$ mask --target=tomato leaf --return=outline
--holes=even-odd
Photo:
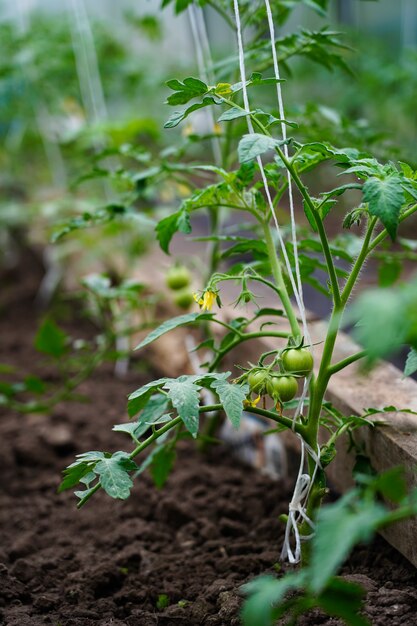
[[[68,338],[65,332],[60,329],[52,320],[46,318],[43,322],[38,330],[35,340],[35,348],[39,351],[55,358],[58,358],[62,356],[67,352]]]
[[[363,198],[368,204],[370,214],[379,218],[389,234],[392,240],[395,240],[401,207],[404,201],[404,195],[401,183],[401,179],[398,174],[391,174],[383,178],[371,177],[363,184]]]
[[[312,550],[311,563],[309,569],[310,573],[309,586],[314,593],[320,593],[326,586],[329,580],[336,572],[338,568],[348,555],[353,547],[359,542],[368,540],[387,513],[381,505],[371,501],[357,502],[357,491],[351,491],[335,503],[324,508],[319,512],[316,532],[312,540]],[[354,502],[358,505],[353,507]],[[328,546],[332,546],[331,551]]]
[[[162,378],[155,381],[153,381],[139,388],[129,395],[128,400],[128,414],[130,418],[134,416],[147,405],[149,401],[158,388],[163,386],[163,384],[170,378]]]
[[[205,313],[193,312],[195,313],[184,314],[168,320],[154,330],[140,343],[135,348],[135,350],[140,349],[151,343],[164,334],[178,327],[193,323],[193,322],[212,319],[213,315],[212,313]]]
[[[281,140],[277,140],[271,137],[262,134],[252,133],[243,136],[239,143],[238,152],[239,162],[243,164],[252,161],[262,154],[268,151],[273,150],[278,146],[282,145],[285,143],[289,143],[289,139],[285,142]]]
[[[209,91],[208,87],[204,82],[197,78],[191,77],[187,77],[181,83],[178,79],[173,79],[166,82],[166,85],[175,92],[167,98],[167,103],[170,105],[185,104],[192,99],[204,95]]]
[[[161,249],[169,255],[169,246],[173,236],[179,231],[185,234],[189,234],[192,231],[188,212],[183,206],[179,211],[159,221],[156,227],[157,238],[160,244]]]
[[[128,472],[137,469],[136,465],[128,456],[125,452],[117,452],[109,458],[104,458],[95,465],[94,472],[99,476],[101,485],[108,495],[113,498],[120,499],[126,499],[129,497],[131,488],[133,484]]]
[[[410,376],[416,372],[417,370],[417,350],[413,347],[408,354],[404,370],[404,376]]]
[[[157,488],[162,488],[165,484],[173,467],[176,457],[176,450],[169,445],[165,445],[158,448],[158,449],[152,457],[152,460],[150,466],[150,473],[154,483]]]
[[[174,407],[188,430],[194,438],[197,437],[199,425],[199,405],[200,399],[199,394],[201,387],[194,382],[193,377],[186,376],[182,376],[175,380],[170,380],[164,384],[164,388],[168,390],[168,395]]]
[[[231,384],[225,380],[217,380],[211,384],[211,388],[218,394],[220,401],[223,405],[226,415],[236,429],[239,427],[243,410],[243,403],[249,392],[249,385],[245,384],[243,385]]]
[[[211,105],[217,105],[222,104],[222,100],[211,95],[209,95],[204,97],[202,101],[192,105],[186,109],[179,111],[175,111],[165,123],[163,128],[173,128],[177,126],[193,112]]]

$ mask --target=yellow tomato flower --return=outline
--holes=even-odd
[[[245,400],[244,403],[245,407],[249,407],[256,408],[256,407],[259,402],[261,398],[261,396],[259,395],[254,399],[256,400]]]
[[[202,310],[205,310],[210,311],[217,298],[217,294],[209,290],[204,292],[203,297],[203,302],[201,306]]]

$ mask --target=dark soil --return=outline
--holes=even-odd
[[[289,497],[289,486],[274,482],[237,463],[219,446],[206,457],[199,455],[188,441],[181,444],[175,469],[163,491],[157,491],[145,475],[139,478],[129,501],[113,501],[101,492],[81,511],[75,510],[75,497],[70,493],[56,494],[61,472],[77,452],[93,449],[114,450],[125,446],[124,435],[111,432],[111,426],[124,420],[126,395],[144,381],[133,371],[125,381],[115,380],[110,365],[104,367],[82,386],[82,392],[91,398],[91,403],[69,403],[58,406],[51,415],[16,415],[4,411],[0,417],[0,512],[1,532],[0,555],[0,624],[11,626],[34,626],[45,624],[56,626],[102,625],[123,626],[230,626],[239,624],[239,586],[257,574],[273,571],[272,566],[278,559],[283,533],[278,517],[286,508]],[[367,591],[367,613],[374,626],[415,626],[417,604],[416,571],[380,538],[370,546],[357,550],[343,571],[350,579],[362,583]],[[2,306],[0,363],[18,364],[27,372],[39,368],[32,346],[36,323],[33,307],[34,288],[23,271],[18,277],[18,287],[7,289],[7,306]],[[339,623],[317,613],[300,621],[304,626],[335,625]],[[166,596],[167,608],[157,608],[162,595]],[[78,330],[83,326],[78,322],[72,326]]]

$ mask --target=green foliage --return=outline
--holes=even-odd
[[[404,195],[401,184],[401,180],[399,176],[395,174],[391,174],[383,179],[372,177],[367,180],[363,187],[363,195],[364,199],[368,204],[370,214],[379,218],[387,230],[392,239],[395,240],[399,219],[400,210],[404,202]]]
[[[168,320],[154,330],[143,340],[137,345],[135,349],[140,349],[148,345],[166,333],[178,327],[190,324],[199,321],[210,320],[214,315],[210,313],[197,313],[193,313],[185,314]]]
[[[409,283],[392,288],[371,290],[361,294],[351,308],[348,319],[357,323],[353,331],[355,339],[366,348],[369,361],[371,362],[378,358],[383,358],[398,351],[404,343],[417,347],[417,332],[415,314],[417,303],[417,291],[415,278]]]
[[[216,392],[228,418],[236,429],[239,427],[243,409],[243,403],[249,392],[249,387],[247,384],[241,385],[237,385],[231,384],[224,379],[220,379],[212,383],[211,388]]]
[[[406,363],[404,371],[404,375],[406,376],[410,376],[416,372],[417,370],[417,350],[413,347],[409,352],[408,354]]]
[[[284,142],[262,134],[253,133],[253,134],[244,135],[239,144],[238,150],[239,162],[243,164],[252,161],[261,155],[268,151],[273,150],[278,146],[283,145]]]
[[[35,339],[35,346],[37,350],[54,358],[60,358],[67,353],[68,347],[68,337],[65,332],[58,327],[51,319],[46,318],[38,329]]]
[[[319,509],[326,490],[325,469],[335,458],[337,439],[346,432],[354,448],[353,432],[360,427],[373,425],[372,416],[398,411],[394,406],[364,409],[362,415],[345,415],[324,400],[330,376],[363,357],[368,364],[407,343],[412,347],[405,373],[415,372],[417,340],[415,286],[391,288],[401,273],[401,261],[417,253],[412,240],[399,241],[395,248],[390,247],[400,223],[417,210],[417,175],[410,164],[377,157],[367,151],[377,139],[367,125],[353,124],[324,105],[304,106],[294,112],[294,121],[281,120],[267,102],[278,79],[262,76],[273,68],[264,1],[240,0],[241,17],[245,28],[245,62],[252,72],[246,87],[264,86],[263,101],[246,112],[242,107],[242,82],[236,82],[237,55],[214,64],[209,72],[211,85],[195,76],[169,80],[167,104],[178,107],[164,125],[173,129],[199,109],[216,106],[214,117],[225,126],[199,129],[199,123],[187,124],[181,143],[154,156],[149,150],[118,144],[102,151],[89,177],[101,177],[124,188],[125,197],[113,216],[107,206],[102,213],[86,213],[74,222],[65,223],[63,234],[103,222],[118,222],[150,206],[159,207],[163,191],[170,190],[169,201],[151,214],[160,248],[168,254],[175,233],[191,233],[191,221],[197,211],[203,211],[210,217],[209,235],[198,239],[209,243],[209,263],[202,262],[204,277],[195,296],[202,310],[210,310],[215,301],[220,307],[223,287],[231,282],[237,291],[236,306],[258,304],[255,282],[272,293],[279,305],[255,310],[230,320],[217,314],[196,312],[169,319],[144,338],[136,348],[146,347],[169,331],[203,322],[200,349],[208,361],[194,368],[199,373],[151,380],[128,396],[128,412],[135,422],[115,425],[114,430],[130,435],[132,452],[84,454],[66,470],[61,488],[72,488],[78,481],[87,488],[77,493],[81,506],[102,486],[111,497],[126,498],[132,486],[131,472],[138,476],[148,468],[158,489],[165,484],[175,460],[175,444],[183,437],[198,438],[202,414],[223,411],[234,426],[238,428],[244,408],[273,422],[274,432],[289,428],[308,443],[308,454],[320,452],[321,466],[317,472],[308,464],[311,489],[305,511],[317,527],[310,545],[302,543],[302,557],[310,556],[305,568],[279,579],[263,578],[244,587],[250,596],[243,613],[245,624],[267,626],[284,617],[293,624],[300,613],[316,607],[352,626],[364,626],[368,622],[361,616],[363,593],[359,587],[336,577],[341,565],[357,542],[367,541],[378,528],[416,513],[415,500],[406,500],[403,477],[396,471],[379,476],[356,469],[357,488],[334,504]],[[283,73],[290,75],[289,59],[303,56],[329,70],[347,70],[347,47],[337,33],[325,27],[317,31],[304,30],[279,37],[275,43]],[[292,301],[292,279],[298,280],[298,268],[301,280],[332,298],[333,311],[319,363],[315,363]],[[353,306],[346,321],[361,322],[354,331],[366,349],[334,364],[333,348],[348,302],[365,262],[373,254],[380,257],[379,279],[385,290],[365,293]],[[274,338],[274,348],[259,356],[258,363],[237,364],[241,375],[229,382],[230,373],[219,373],[224,356],[248,340]],[[304,4],[322,16],[328,7],[327,0],[277,0],[272,7],[275,20],[282,25],[294,9]],[[130,290],[123,280],[114,286],[103,276],[87,280],[89,290],[103,301],[126,298]],[[298,252],[294,245],[286,211],[290,177],[297,199],[304,201],[305,225],[297,224]],[[233,6],[228,0],[199,0],[198,6],[211,5],[234,31]],[[328,226],[341,204],[349,209],[342,226],[353,231],[330,240]],[[296,379],[307,379],[308,392],[299,417],[291,412],[300,409]],[[309,366],[288,366],[289,350],[302,349]],[[269,194],[279,221],[284,249],[277,245]],[[170,5],[180,14],[191,4],[189,0],[163,0],[162,7]],[[130,165],[110,168],[102,164],[109,157],[126,158]],[[292,128],[285,151],[279,129],[281,122]],[[202,441],[213,440],[215,418],[201,434]],[[205,162],[209,144],[220,157],[215,165]],[[250,116],[257,133],[246,134],[246,116]],[[204,405],[207,389],[216,396],[216,404]],[[397,505],[393,511],[382,503],[381,496]],[[295,374],[284,393],[284,375]],[[284,331],[277,323],[282,316],[289,321]],[[337,184],[336,171],[345,177],[343,184]],[[138,467],[133,459],[147,451]],[[274,400],[274,409],[267,409],[267,398]],[[308,374],[314,364],[316,375],[309,379]],[[364,236],[354,234],[359,224]],[[326,181],[324,189],[317,189],[322,179]],[[232,219],[230,213],[238,211],[239,218]],[[309,524],[300,524],[302,535]],[[326,437],[319,442],[319,429]],[[264,172],[269,193],[264,188]],[[311,193],[305,181],[315,189]]]
[[[128,472],[137,469],[136,465],[125,452],[116,452],[111,457],[103,459],[97,462],[93,469],[94,473],[98,475],[102,487],[110,497],[120,499],[126,499],[129,497],[131,488],[133,484]]]
[[[152,462],[150,468],[152,478],[155,485],[159,489],[164,486],[170,474],[176,458],[176,450],[169,445],[167,445],[159,448],[156,453],[152,458]]]
[[[199,409],[200,399],[199,392],[201,388],[193,379],[187,376],[182,376],[175,380],[171,380],[165,383],[164,388],[168,390],[168,394],[173,406],[177,411],[179,416],[183,421],[187,430],[191,433],[194,438],[197,436],[199,427]]]
[[[291,572],[279,579],[272,577],[260,577],[243,586],[242,590],[245,595],[249,596],[244,605],[242,614],[244,626],[260,625],[265,626],[273,626],[279,617],[284,616],[295,619],[299,614],[318,607],[329,615],[341,618],[348,626],[369,626],[369,623],[361,613],[363,608],[364,590],[359,586],[336,576],[339,569],[355,545],[361,542],[370,540],[376,530],[388,524],[394,519],[404,519],[417,513],[417,502],[414,494],[406,498],[403,469],[396,468],[377,476],[361,476],[362,484],[349,492],[335,503],[323,506],[316,521],[316,528],[311,545],[311,556],[308,564],[298,572]],[[377,499],[379,494],[397,503],[397,508],[393,511]],[[298,594],[287,597],[288,591],[297,591]]]

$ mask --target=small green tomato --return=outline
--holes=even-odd
[[[259,394],[263,394],[268,378],[268,373],[262,370],[255,370],[250,372],[247,379],[251,392]]]
[[[290,401],[296,396],[298,389],[298,384],[296,378],[292,376],[272,376],[270,380],[267,383],[266,388],[269,396],[284,403]]]
[[[189,286],[191,277],[188,269],[184,266],[172,266],[168,271],[166,277],[166,283],[169,288],[173,290],[179,290]]]
[[[187,289],[189,288],[184,288],[175,292],[173,299],[174,303],[181,309],[188,310],[194,302],[194,298],[192,293]]]
[[[283,365],[286,371],[303,376],[307,376],[312,371],[314,362],[312,355],[306,348],[291,348],[283,353],[282,358]]]

